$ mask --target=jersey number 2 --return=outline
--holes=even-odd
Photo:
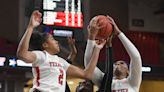
[[[59,74],[58,81],[61,86],[63,83],[63,70],[62,69],[58,70],[60,71],[60,76]]]

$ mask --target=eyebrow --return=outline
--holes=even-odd
[[[121,63],[126,63],[122,61],[119,62],[115,62],[114,64]]]

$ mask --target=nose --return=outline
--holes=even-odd
[[[119,63],[115,65],[117,66],[121,65],[119,64]]]
[[[120,64],[115,64],[115,68],[119,68],[120,66]]]

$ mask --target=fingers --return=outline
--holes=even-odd
[[[42,18],[41,19],[42,15],[38,10],[35,10],[32,14],[32,18],[37,19],[38,19],[39,22]]]
[[[42,14],[38,11],[36,11],[36,16],[35,14],[36,20],[40,23],[42,20]]]
[[[88,30],[88,34],[89,32],[88,37],[88,38],[94,40],[96,38],[96,34],[97,35],[100,28],[97,21],[97,16],[93,18],[92,18],[87,28]]]
[[[92,20],[88,26],[88,29],[94,28],[94,30],[98,30],[102,27],[100,26],[98,26],[98,24],[97,20]]]
[[[99,29],[97,17],[96,15],[93,19],[92,17],[92,20],[90,22],[88,27],[91,28]]]
[[[108,15],[107,16],[108,20],[109,19],[111,24],[115,25],[115,23],[113,19],[113,18]]]
[[[34,15],[38,17],[41,17],[43,15],[38,11],[40,10],[36,10],[33,12],[33,16]]]
[[[112,22],[114,29],[115,35],[118,35],[121,31],[118,27],[113,18],[107,15],[107,18]]]
[[[92,27],[93,29],[93,27],[96,28],[97,28],[97,20],[94,19],[93,21],[92,19],[89,25],[90,29]]]
[[[33,12],[31,16],[29,24],[34,27],[37,27],[39,24],[40,26],[40,24],[42,21],[42,14],[37,10],[33,11]]]
[[[75,39],[74,39],[71,37],[67,37],[68,43],[71,44],[75,44]]]
[[[96,40],[95,48],[96,47],[100,49],[102,49],[106,43],[106,40],[104,39],[100,39],[102,40]]]
[[[36,18],[41,18],[42,17],[42,13],[41,13],[37,10],[36,10],[32,13],[32,17],[33,16]]]
[[[107,14],[107,18],[112,21],[114,19],[108,15]]]

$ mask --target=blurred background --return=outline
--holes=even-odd
[[[69,51],[67,40],[66,41],[67,36],[72,36],[76,41],[77,55],[76,59],[73,64],[82,68],[84,68],[83,64],[83,60],[86,42],[87,36],[87,32],[86,28],[91,18],[97,15],[103,14],[104,15],[108,15],[114,18],[119,27],[136,46],[140,52],[142,57],[143,65],[143,78],[140,90],[140,92],[161,92],[164,90],[163,85],[164,87],[164,0],[3,0],[0,4],[1,13],[0,14],[0,50],[0,92],[28,92],[28,90],[32,85],[32,81],[31,64],[27,64],[22,61],[17,59],[16,52],[17,46],[22,36],[25,31],[31,14],[33,10],[38,9],[43,13],[43,21],[42,25],[38,29],[43,31],[50,32],[54,34],[55,38],[59,40],[62,47],[63,52],[59,54],[61,57],[66,58],[70,50]],[[113,57],[115,61],[121,59],[129,62],[129,57],[118,39],[114,37],[113,43],[114,57]],[[75,92],[75,90],[79,82],[84,80],[67,77],[69,78],[67,80],[71,90],[71,92]],[[101,51],[99,59],[98,67],[103,71],[105,60],[106,55],[104,53],[105,49]],[[94,91],[98,90],[95,86]]]

